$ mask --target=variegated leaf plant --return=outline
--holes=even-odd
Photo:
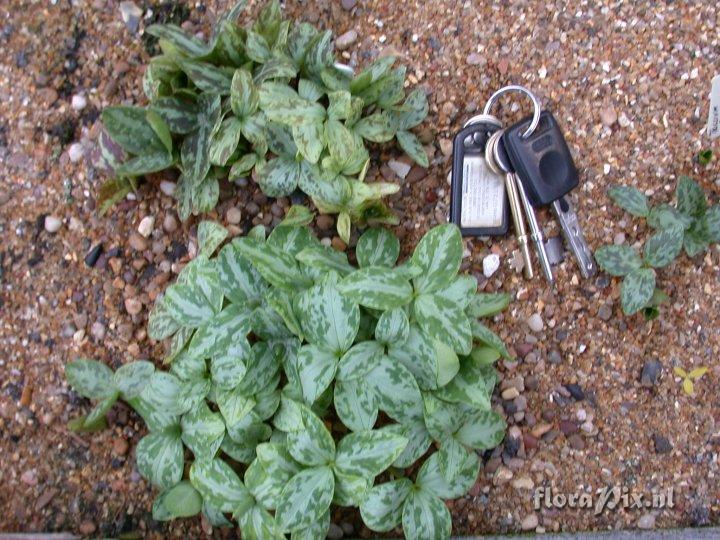
[[[170,168],[179,168],[180,175],[175,195],[181,220],[210,210],[217,205],[220,179],[235,181],[252,176],[268,197],[288,196],[298,188],[311,197],[320,212],[338,214],[338,234],[348,242],[351,223],[394,223],[397,219],[381,199],[399,189],[394,183],[364,183],[370,159],[365,142],[384,143],[396,138],[403,150],[421,166],[428,167],[428,158],[419,140],[410,130],[422,122],[428,111],[427,95],[419,88],[405,96],[405,66],[393,68],[394,57],[382,57],[354,77],[335,65],[332,34],[307,24],[282,21],[278,0],[271,0],[253,23],[245,28],[235,24],[245,2],[241,2],[219,19],[208,44],[173,25],[152,25],[145,31],[158,38],[162,54],[152,58],[144,74],[143,87],[149,106],[108,106],[102,113],[103,133],[93,160],[97,166],[115,175],[100,191],[102,210],[128,193],[140,176]]]
[[[662,204],[651,207],[647,196],[633,186],[615,186],[609,190],[609,195],[615,203],[633,216],[645,218],[648,225],[657,231],[645,242],[642,257],[629,245],[610,245],[599,248],[595,255],[600,266],[610,275],[622,277],[621,298],[623,312],[630,315],[642,310],[646,319],[651,320],[659,316],[659,305],[668,300],[669,296],[656,286],[656,269],[668,266],[684,251],[688,257],[694,257],[708,249],[711,244],[720,242],[720,205],[708,206],[707,197],[697,182],[686,176],[681,176],[676,187],[676,205]]]
[[[408,260],[398,266],[399,242],[387,229],[370,228],[360,237],[356,250],[359,269],[350,264],[346,254],[323,245],[306,226],[313,214],[295,206],[267,238],[262,227],[226,243],[227,231],[216,223],[202,222],[198,230],[199,252],[157,302],[149,318],[148,333],[154,339],[168,341],[168,371],[161,371],[145,360],[126,364],[114,373],[97,361],[77,360],[66,367],[67,380],[80,395],[100,401],[88,415],[72,422],[75,430],[101,429],[107,411],[119,397],[129,403],[148,424],[149,432],[136,446],[138,472],[161,490],[152,509],[155,519],[165,520],[203,513],[214,526],[228,525],[230,515],[238,522],[243,538],[326,538],[332,504],[358,507],[368,528],[385,532],[401,526],[408,539],[448,538],[452,520],[443,500],[462,496],[476,483],[481,463],[477,452],[497,446],[505,436],[505,421],[490,405],[497,378],[492,362],[508,354],[500,338],[478,320],[504,310],[510,300],[507,294],[478,294],[475,278],[458,274],[463,251],[459,229],[447,223],[428,231]],[[412,479],[403,474],[418,461],[425,461]],[[187,467],[186,448],[193,456]]]

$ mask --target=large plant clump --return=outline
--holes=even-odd
[[[428,111],[427,95],[419,88],[405,95],[405,66],[393,68],[394,57],[382,57],[354,77],[335,63],[332,32],[318,30],[308,23],[283,22],[277,0],[271,1],[260,14],[258,20],[244,28],[235,23],[244,3],[238,4],[219,19],[207,44],[174,25],[151,25],[145,32],[157,37],[162,54],[151,59],[143,78],[143,89],[150,103],[147,107],[117,106],[104,109],[101,120],[106,131],[99,139],[98,167],[111,170],[115,177],[100,190],[101,205],[105,208],[134,188],[137,177],[173,167],[181,171],[175,195],[181,220],[214,209],[219,198],[219,179],[237,180],[252,175],[266,195],[276,197],[289,195],[299,188],[311,197],[320,212],[338,214],[338,232],[345,241],[349,239],[351,223],[394,223],[397,219],[380,198],[398,190],[397,184],[363,182],[370,161],[365,142],[384,143],[396,138],[401,147],[420,165],[428,167],[427,156],[415,135],[409,131],[424,119]]]
[[[504,310],[510,298],[504,294],[478,294],[475,277],[458,274],[462,255],[461,235],[455,225],[441,225],[426,233],[408,261],[396,267],[400,243],[387,229],[371,228],[360,237],[356,252],[359,269],[349,264],[347,256],[321,244],[306,225],[313,217],[305,208],[293,207],[284,221],[266,238],[262,226],[226,244],[213,256],[228,232],[216,223],[202,222],[198,229],[199,255],[182,270],[177,280],[156,303],[147,328],[152,339],[169,339],[166,371],[157,371],[151,362],[139,361],[124,365],[114,373],[98,361],[78,360],[67,365],[66,376],[78,394],[101,401],[91,413],[72,422],[76,430],[102,429],[105,412],[121,397],[143,417],[150,431],[136,447],[139,473],[161,490],[152,508],[155,519],[166,520],[203,513],[215,526],[229,525],[228,516],[236,519],[244,538],[325,538],[329,526],[331,505],[358,506],[368,528],[387,532],[401,525],[408,539],[448,538],[452,520],[443,500],[461,497],[475,484],[481,467],[477,451],[493,448],[504,439],[505,419],[491,409],[491,395],[498,379],[492,362],[508,354],[501,340],[477,319]]]

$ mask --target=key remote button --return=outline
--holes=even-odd
[[[473,136],[474,141],[476,144],[481,145],[483,144],[483,140],[484,138],[482,133],[480,132],[476,132]]]
[[[470,148],[474,143],[473,137],[470,135],[469,135],[464,139],[463,144],[466,148]]]

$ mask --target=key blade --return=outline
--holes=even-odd
[[[597,273],[597,266],[591,251],[585,239],[576,214],[572,205],[567,197],[563,197],[552,202],[551,207],[556,218],[560,224],[563,235],[570,249],[577,261],[582,277],[588,279]]]

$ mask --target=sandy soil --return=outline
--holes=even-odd
[[[88,535],[197,536],[205,528],[198,518],[166,525],[151,520],[153,491],[134,469],[134,448],[145,429],[131,410],[118,405],[110,412],[110,429],[93,435],[71,435],[64,424],[90,406],[65,385],[62,366],[77,356],[99,358],[115,368],[132,358],[157,358],[161,347],[147,339],[144,327],[152,302],[186,257],[194,236],[194,223],[178,224],[172,199],[158,191],[159,176],[102,218],[96,212],[95,194],[102,179],[76,155],[97,133],[97,114],[106,104],[142,101],[141,74],[148,55],[142,33],[128,31],[116,1],[84,0],[47,2],[7,0],[0,7],[0,164],[0,312],[0,531],[73,531]],[[558,285],[552,292],[541,279],[526,281],[509,267],[515,241],[510,238],[467,242],[466,269],[477,274],[484,291],[512,291],[517,301],[492,325],[515,350],[518,360],[499,365],[504,381],[496,400],[513,426],[503,446],[485,457],[486,465],[470,495],[451,504],[455,533],[512,532],[523,530],[574,531],[615,528],[699,526],[720,522],[719,448],[720,294],[718,247],[692,261],[684,257],[660,273],[660,283],[673,299],[652,324],[620,313],[618,280],[604,276],[582,281],[571,257],[556,270]],[[583,179],[575,202],[591,247],[615,241],[633,244],[645,238],[645,226],[611,205],[604,192],[618,182],[638,185],[658,202],[670,200],[678,175],[695,175],[715,204],[720,197],[720,165],[700,168],[691,158],[710,143],[703,136],[710,80],[720,68],[717,5],[711,1],[671,2],[434,2],[340,1],[287,0],[285,12],[342,33],[355,29],[359,37],[344,54],[348,62],[361,65],[388,47],[400,55],[411,78],[430,92],[431,114],[419,133],[435,155],[429,171],[414,168],[405,179],[397,178],[385,164],[400,155],[396,149],[377,149],[371,177],[381,175],[403,185],[392,203],[402,222],[397,228],[407,254],[424,230],[447,217],[449,144],[456,129],[501,85],[518,82],[534,89],[563,125]],[[541,487],[561,494],[593,492],[605,485],[641,495],[673,489],[674,508],[609,510],[597,515],[586,509],[533,508],[533,492]],[[256,223],[278,221],[289,201],[268,201],[253,184],[238,194],[226,192],[215,216],[227,224],[229,209],[241,210],[237,233]],[[137,4],[154,18],[177,17],[193,30],[206,32],[224,3],[211,1],[174,9],[151,2]],[[711,368],[690,397],[684,394],[672,366]],[[354,514],[338,513],[332,519],[349,534],[367,536]],[[501,269],[489,279],[482,277],[482,259],[493,251],[501,256]],[[154,232],[147,240],[136,233],[138,223],[147,215],[155,218]],[[49,215],[63,220],[59,232],[47,233],[44,220]],[[85,256],[100,243],[104,254],[88,267]],[[641,370],[660,367],[654,380],[641,382]],[[558,234],[547,212],[540,214],[548,234]],[[321,235],[332,235],[332,220],[317,223]],[[530,330],[527,320],[539,313],[543,329]],[[522,114],[507,105],[502,113],[509,122]],[[73,108],[73,95],[87,98],[84,109]]]

